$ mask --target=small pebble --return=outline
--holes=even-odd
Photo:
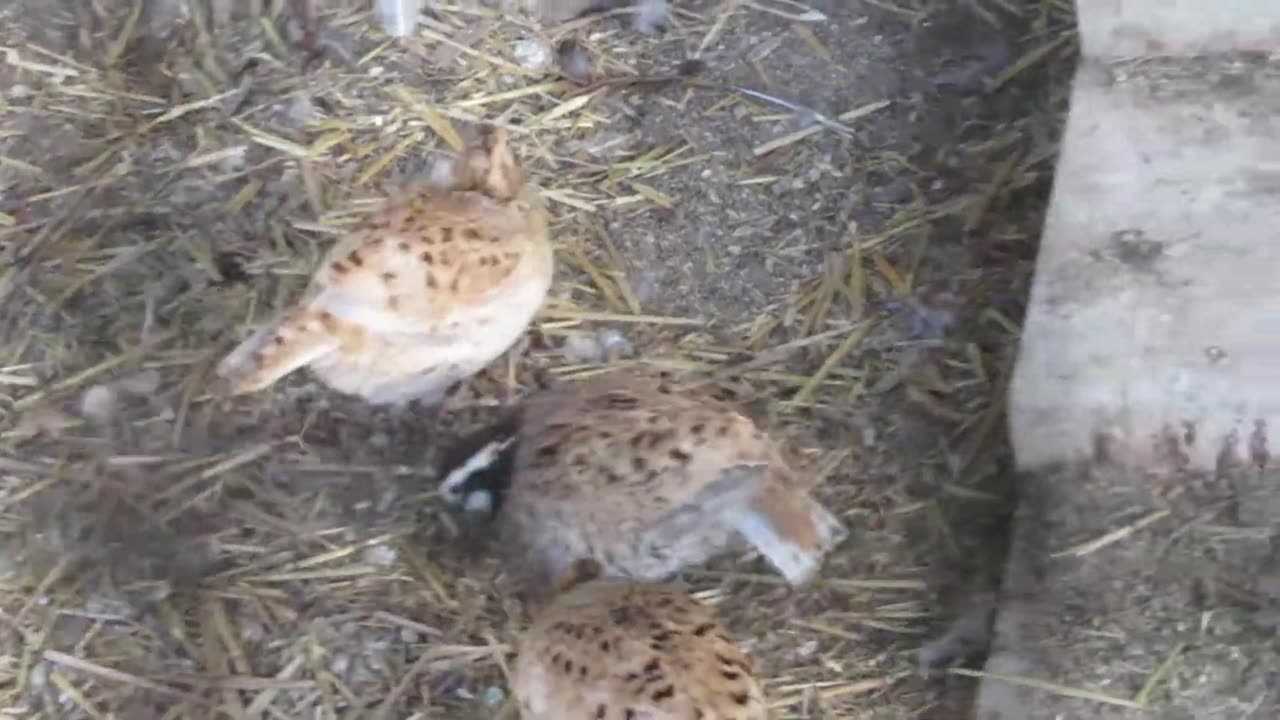
[[[606,358],[611,359],[630,357],[634,354],[634,347],[621,332],[613,328],[606,328],[599,331],[598,339]]]
[[[50,672],[50,666],[45,662],[37,662],[31,669],[28,676],[28,690],[35,693],[41,692],[47,686]]]
[[[869,425],[862,428],[861,437],[862,435],[862,442],[865,448],[874,448],[877,442],[877,432],[874,426]]]
[[[317,113],[316,108],[309,98],[303,95],[294,98],[287,108],[286,115],[289,121],[295,125],[304,125],[315,117]]]
[[[514,56],[518,64],[527,69],[535,71],[542,71],[551,67],[552,61],[552,51],[544,42],[536,38],[528,38],[516,42],[513,50]]]
[[[422,0],[378,0],[375,4],[375,15],[384,32],[394,37],[404,37],[412,35],[417,26],[418,17],[422,10]]]
[[[83,396],[81,402],[81,414],[86,418],[96,423],[103,424],[108,424],[115,415],[117,404],[117,394],[111,387],[104,385],[95,385],[88,389]]]
[[[362,559],[366,562],[370,564],[386,567],[396,564],[398,556],[396,549],[386,545],[377,545],[365,549],[362,554]]]
[[[351,666],[351,659],[348,655],[339,653],[333,656],[329,663],[329,668],[330,672],[339,677],[344,677]]]
[[[817,652],[819,645],[818,640],[809,640],[796,648],[795,654],[797,659],[802,660],[807,660],[813,657]]]
[[[604,351],[598,338],[592,334],[581,332],[568,334],[562,348],[562,352],[566,360],[571,363],[580,363],[601,362],[604,357]]]
[[[506,693],[501,687],[495,686],[490,686],[484,690],[481,699],[482,703],[490,709],[496,710],[502,706],[506,699]]]

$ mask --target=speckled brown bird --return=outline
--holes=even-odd
[[[231,394],[259,391],[304,365],[328,386],[378,405],[402,405],[414,399],[437,406],[450,388],[473,376],[517,342],[540,308],[553,280],[553,252],[544,205],[509,149],[505,130],[489,127],[479,142],[464,149],[435,183],[393,200],[340,240],[327,254],[306,292],[277,322],[254,333],[222,361],[217,372],[229,381]]]
[[[536,599],[579,558],[595,558],[608,575],[659,581],[745,543],[755,547],[794,587],[809,582],[819,570],[825,554],[847,534],[840,521],[810,496],[808,484],[788,467],[775,444],[745,415],[708,395],[683,391],[648,373],[616,371],[584,381],[559,384],[531,394],[508,420],[471,436],[446,453],[440,490],[445,499],[474,511],[494,513],[508,563],[524,590]]]
[[[537,616],[519,642],[513,672],[513,695],[523,720],[765,720],[768,716],[762,687],[745,652],[732,640],[706,606],[689,596],[681,586],[589,577],[599,573],[599,566],[583,573],[579,571]]]

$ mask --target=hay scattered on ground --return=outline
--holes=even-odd
[[[917,678],[913,653],[939,623],[935,572],[921,565],[920,536],[963,557],[949,505],[1002,503],[990,482],[1002,451],[1001,402],[1054,151],[1055,107],[1035,108],[1005,124],[946,129],[945,144],[914,155],[859,146],[856,168],[832,169],[819,142],[861,143],[860,124],[913,113],[882,97],[824,116],[767,82],[777,43],[741,61],[764,80],[752,86],[704,67],[698,85],[682,84],[678,59],[650,52],[615,12],[542,29],[477,7],[444,5],[411,40],[389,42],[359,3],[292,3],[150,2],[43,3],[27,0],[0,10],[0,403],[0,626],[0,713],[44,712],[62,717],[489,717],[503,704],[509,650],[525,616],[503,592],[491,558],[435,499],[431,459],[438,444],[486,415],[484,403],[514,399],[536,371],[566,377],[597,372],[604,362],[647,362],[723,385],[799,449],[805,464],[826,478],[823,495],[856,531],[815,589],[792,595],[753,558],[727,559],[688,577],[759,658],[779,717],[925,717],[941,708],[942,687]],[[260,395],[226,402],[210,395],[211,366],[247,330],[300,291],[325,246],[393,187],[424,175],[434,154],[456,148],[478,120],[506,126],[556,215],[559,283],[529,342],[473,385],[474,405],[435,428],[325,392],[301,374]],[[769,269],[809,274],[757,306],[720,304],[685,313],[635,262],[610,228],[681,208],[684,199],[674,179],[714,160],[688,139],[649,145],[619,99],[644,92],[653,105],[700,122],[784,128],[749,147],[735,176],[705,182],[728,189],[787,187],[816,167],[838,199],[854,178],[894,184],[869,215],[832,217],[834,244],[818,252],[803,231],[782,233],[758,251]],[[1062,66],[1073,50],[1069,1],[1017,4],[994,0],[979,7],[992,32],[1031,28],[957,111],[992,102],[1043,65]],[[726,1],[681,4],[666,44],[696,57],[754,22],[780,27],[813,56],[836,62],[825,27],[777,16],[798,4]],[[938,282],[925,267],[948,253],[930,244],[940,231],[983,240],[977,262]],[[917,458],[884,449],[904,412],[929,427]],[[866,1],[885,22],[918,23],[940,10],[926,2]],[[931,157],[964,159],[943,193],[915,163]],[[558,77],[557,58],[582,71],[586,78]],[[748,221],[727,207],[725,227]],[[660,75],[664,84],[622,82]]]

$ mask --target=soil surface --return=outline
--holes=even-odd
[[[1179,720],[1274,717],[1280,708],[1280,644],[1277,640],[1280,577],[1270,523],[1257,521],[1244,502],[1265,486],[1274,492],[1275,472],[1237,471],[1218,476],[1183,473],[1158,477],[1106,466],[1060,468],[1029,476],[1021,484],[1023,500],[1015,524],[1015,552],[1006,581],[996,639],[987,672],[1052,681],[1057,686],[1046,691],[990,682],[983,692],[981,720],[1045,720],[1064,717],[1125,718],[1155,716]]]

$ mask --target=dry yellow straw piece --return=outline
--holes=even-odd
[[[1163,519],[1171,514],[1169,510],[1157,510],[1130,524],[1107,533],[1097,538],[1051,554],[1055,558],[1071,556],[1080,557],[1090,554],[1110,545],[1120,541],[1132,535],[1138,531]]]
[[[995,680],[1047,692],[1056,695],[1081,699],[1132,709],[1145,710],[1147,706],[1136,701],[1082,688],[1078,688],[1030,677],[986,672],[953,667],[948,672],[955,675],[990,680]]]

